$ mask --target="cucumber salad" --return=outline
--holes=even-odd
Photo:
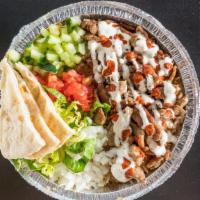
[[[2,70],[6,77],[2,85],[2,93],[9,93],[12,87],[16,92],[15,99],[20,100],[21,104],[16,106],[11,94],[10,101],[6,101],[6,94],[3,100],[3,108],[13,106],[21,115],[9,120],[5,114],[5,128],[15,126],[10,122],[17,120],[20,128],[15,128],[16,141],[9,142],[7,133],[1,136],[9,144],[0,145],[1,152],[4,157],[12,160],[16,169],[20,170],[25,167],[29,167],[33,171],[68,189],[80,191],[90,190],[110,184],[126,183],[132,180],[144,183],[147,176],[171,157],[173,147],[177,140],[184,118],[187,102],[179,72],[172,58],[163,50],[159,46],[154,38],[145,31],[142,27],[123,24],[110,20],[99,20],[75,16],[45,28],[41,28],[40,33],[32,42],[28,43],[22,54],[12,49],[7,52],[6,57],[1,63]],[[24,146],[19,152],[13,151],[17,144]],[[30,139],[22,140],[29,137],[24,132],[30,133]],[[15,82],[10,80],[10,75]],[[22,117],[27,119],[25,122]]]

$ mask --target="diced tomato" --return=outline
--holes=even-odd
[[[56,100],[56,97],[50,93],[47,93],[49,97],[50,97],[53,102],[57,101]]]
[[[79,83],[82,82],[83,76],[79,74],[74,70],[69,70],[71,71],[65,72],[63,74],[63,81],[67,83],[70,83],[74,81],[79,82]]]
[[[58,78],[56,75],[49,73],[47,77],[47,81],[46,86],[52,88],[53,88],[61,92],[62,92],[64,85],[63,81],[59,79]]]
[[[38,74],[35,74],[35,76],[39,82],[43,85],[46,85],[46,80]]]
[[[64,94],[67,98],[70,101],[74,101],[74,100],[79,102],[81,107],[83,110],[83,111],[87,112],[90,110],[90,106],[93,99],[93,92],[94,92],[92,87],[87,85],[83,80],[84,80],[84,77],[76,72],[75,70],[71,70],[67,72],[66,71],[63,75],[64,85]]]
[[[51,88],[53,88],[57,90],[65,95],[68,101],[78,101],[83,111],[87,112],[90,110],[90,106],[93,100],[94,94],[94,90],[92,86],[87,84],[84,80],[84,76],[79,74],[74,70],[69,70],[68,72],[64,72],[61,80],[55,75],[50,73],[45,77],[44,78],[37,74],[36,73],[36,77],[41,84]],[[53,95],[49,94],[48,94],[52,101],[55,101],[56,99]]]
[[[57,81],[58,78],[57,77],[55,74],[48,73],[47,78],[47,82],[53,82]]]

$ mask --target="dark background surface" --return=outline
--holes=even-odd
[[[187,49],[193,61],[199,76],[200,72],[200,0],[126,0],[126,2],[142,9],[154,16],[167,28],[174,33]],[[10,43],[12,38],[18,31],[20,27],[36,19],[47,12],[57,7],[78,1],[58,0],[0,0],[0,57],[1,59]],[[164,184],[157,189],[141,198],[139,199],[142,200],[200,200],[200,136],[197,132],[194,144],[177,173]],[[27,184],[15,171],[8,161],[7,161],[0,156],[0,200],[51,200],[51,198],[43,194]]]

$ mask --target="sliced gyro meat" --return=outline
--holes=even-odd
[[[133,159],[137,166],[141,166],[143,162],[145,157],[145,153],[143,152],[141,148],[135,145],[132,145],[130,148],[130,155]]]
[[[104,112],[102,108],[98,108],[94,116],[94,122],[98,125],[104,125],[106,121],[106,117]]]
[[[153,170],[159,167],[162,163],[164,159],[163,157],[155,157],[151,159],[146,165],[147,169]]]
[[[109,103],[109,94],[108,94],[106,89],[104,85],[102,84],[98,84],[97,89],[97,93],[99,98],[101,102],[105,102]]]
[[[144,131],[140,128],[134,123],[132,121],[131,125],[133,129],[134,139],[137,144],[140,148],[144,148],[145,147],[145,143],[144,139],[145,135]]]
[[[94,35],[96,35],[98,31],[97,22],[96,20],[88,19],[83,19],[81,23],[81,27],[87,31]]]

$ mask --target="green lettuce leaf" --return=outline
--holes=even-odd
[[[95,152],[96,138],[88,138],[78,142],[66,147],[65,151],[66,153],[65,157],[64,162],[67,167],[68,168],[75,173],[79,172],[84,171],[85,167],[89,161],[93,158]],[[79,159],[74,159],[77,157],[79,157]]]
[[[50,93],[58,99],[60,100],[58,101],[61,101],[63,103],[67,103],[67,101],[64,95],[57,90],[56,89],[47,87],[43,85],[43,87],[46,91]]]
[[[22,169],[24,162],[23,164],[23,159],[13,159],[12,162],[16,170],[19,171],[21,169]]]
[[[41,159],[35,160],[23,160],[28,165],[31,170],[38,172],[45,176],[49,177],[53,174],[55,165],[61,162],[65,163],[66,167],[72,171],[76,173],[83,171],[88,162],[92,159],[95,152],[96,136],[88,138],[87,139],[83,133],[81,136],[81,131],[82,129],[91,125],[92,121],[88,116],[89,115],[79,110],[78,103],[74,101],[74,102],[69,103],[63,94],[53,88],[49,88],[45,86],[43,86],[46,91],[56,97],[54,104],[56,110],[65,122],[72,128],[76,131],[75,135],[74,135],[67,141],[67,145],[65,145],[58,150],[48,155]],[[19,168],[21,164],[19,161],[15,161],[17,167]]]
[[[63,119],[69,126],[75,130],[77,134],[85,127],[89,125],[91,123],[91,119],[84,113],[80,111],[78,106],[78,102],[74,101],[75,102],[68,103],[64,95],[55,89],[53,88],[49,88],[44,86],[45,90],[50,93],[58,99],[53,103],[56,109],[56,110]]]
[[[39,65],[40,68],[46,71],[55,73],[59,71],[58,70],[55,65],[51,64],[46,64],[44,65]]]
[[[27,166],[31,169],[30,170],[38,172],[47,177],[49,177],[53,174],[55,165],[58,163],[63,162],[64,158],[64,149],[60,148],[60,149],[48,155],[41,159],[36,160],[32,160],[22,159],[14,160],[13,162],[17,170],[19,167],[20,166],[24,166],[24,164],[29,165]]]
[[[87,162],[83,159],[76,160],[72,158],[72,157],[67,154],[66,154],[65,158],[64,163],[68,169],[69,169],[73,172],[76,173],[84,171],[85,168],[87,164]]]

